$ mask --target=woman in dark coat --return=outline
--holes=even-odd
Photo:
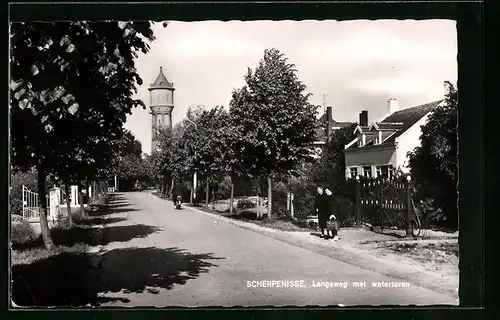
[[[329,213],[329,208],[328,200],[326,196],[323,191],[323,187],[318,187],[317,190],[317,194],[315,198],[315,205],[314,203],[315,211],[318,215],[318,219],[319,227],[321,231],[321,237],[325,237],[326,224],[329,216],[328,211]]]

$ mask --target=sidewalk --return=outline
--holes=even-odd
[[[222,220],[246,229],[251,230],[286,243],[316,252],[340,261],[399,279],[408,281],[415,285],[420,286],[458,298],[458,268],[445,273],[433,271],[429,268],[410,259],[397,254],[381,253],[374,248],[373,244],[391,242],[396,243],[406,241],[387,235],[379,234],[363,229],[345,228],[340,231],[340,240],[334,242],[321,239],[318,232],[300,231],[283,231],[264,227],[248,222],[232,219],[191,207],[186,205],[186,209],[214,217],[214,224]],[[441,241],[457,241],[455,240],[437,240]]]

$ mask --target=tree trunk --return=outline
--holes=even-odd
[[[230,209],[230,215],[234,214],[233,213],[233,209],[234,195],[234,180],[232,176],[231,179],[231,188],[230,192],[231,190],[230,197],[230,206],[229,211]]]
[[[37,185],[38,183],[39,205],[40,217],[41,233],[45,248],[49,251],[51,251],[54,245],[51,237],[50,230],[48,225],[47,214],[46,198],[45,181],[46,177],[44,168],[38,165],[37,169],[38,177]]]
[[[260,181],[257,180],[257,185],[258,183],[257,190],[256,199],[257,217],[259,220],[262,216],[262,213],[260,209],[261,205],[260,197],[261,191]]]
[[[175,178],[171,177],[171,186],[169,192],[169,197],[171,197],[173,193],[174,187],[174,179]]]
[[[97,199],[98,195],[96,186],[96,182],[94,180],[93,185],[93,187],[92,200],[93,198],[92,202],[95,203]]]
[[[79,184],[78,187],[78,192],[80,207],[80,215],[81,217],[85,216],[85,211],[83,197],[84,199],[83,195],[82,184]]]
[[[272,209],[272,182],[270,173],[267,177],[268,187],[268,201],[267,210],[268,218],[271,219]]]
[[[163,196],[166,197],[167,197],[168,193],[168,187],[167,176],[165,173],[163,176],[162,182],[162,186]]]
[[[165,188],[166,188],[165,192],[165,196],[167,197],[169,196],[171,191],[170,189],[171,181],[171,177],[169,176],[167,176]]]
[[[65,182],[66,201],[67,209],[68,221],[68,225],[70,229],[72,226],[72,221],[71,202],[71,198],[70,187],[69,183]]]
[[[193,188],[191,188],[190,193],[190,205],[193,205]]]
[[[89,195],[89,182],[87,181],[85,181],[85,188],[86,192],[87,208],[89,208],[90,202],[91,201]],[[82,211],[83,216],[87,215],[85,211]]]
[[[206,182],[206,186],[205,203],[205,209],[208,209],[209,203],[209,183],[208,178]]]
[[[212,189],[212,209],[215,210],[215,189]]]

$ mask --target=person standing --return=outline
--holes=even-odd
[[[328,205],[327,203],[327,199],[325,195],[321,186],[317,186],[317,194],[315,198],[315,202],[314,206],[316,215],[317,213],[318,219],[319,227],[321,231],[321,237],[324,238],[326,237],[325,230],[326,232],[326,224],[328,217],[326,214]]]

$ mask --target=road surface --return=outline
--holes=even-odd
[[[104,306],[148,306],[155,307],[178,306],[253,306],[410,305],[456,304],[455,298],[410,284],[406,287],[394,287],[408,285],[399,279],[392,279],[384,275],[345,263],[309,250],[303,249],[243,228],[208,215],[187,209],[175,210],[172,203],[158,198],[146,192],[116,193],[109,222],[103,229],[105,244],[99,257],[100,276],[102,280],[100,296]]]

